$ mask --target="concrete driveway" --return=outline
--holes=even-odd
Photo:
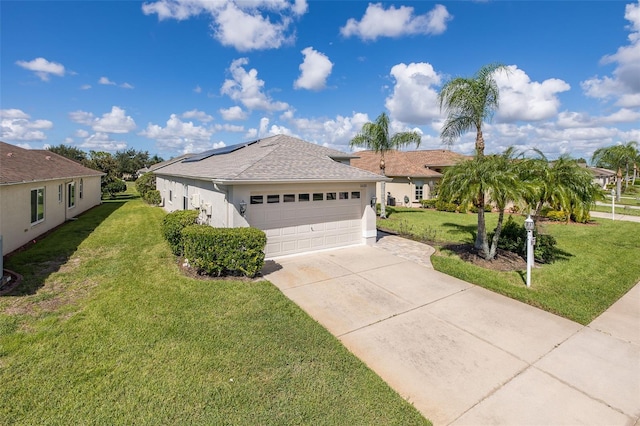
[[[389,236],[381,239],[376,247],[361,246],[280,259],[265,270],[266,277],[294,302],[341,340],[343,344],[436,425],[524,424],[640,425],[640,287],[636,286],[631,292],[587,328],[578,324],[435,271],[430,267],[428,246]]]

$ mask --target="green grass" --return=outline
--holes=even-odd
[[[622,207],[616,203],[615,207],[615,211],[616,215],[621,215],[640,216],[640,209],[635,209]],[[611,213],[611,206],[605,206],[599,205],[592,208],[592,211],[602,212],[607,213]]]
[[[527,289],[525,285],[525,271],[499,272],[475,266],[461,260],[450,252],[438,251],[431,259],[435,269],[440,271],[586,325],[603,312],[640,280],[640,223],[599,219],[588,225],[551,223],[543,223],[544,232],[553,235],[558,241],[557,247],[560,251],[560,259],[553,264],[537,265],[532,272],[532,287]],[[473,243],[478,216],[471,214],[446,213],[420,209],[397,209],[385,220],[378,220],[378,227],[399,231],[404,227],[416,239],[426,234],[437,235],[435,246],[445,242]],[[497,222],[497,213],[487,215],[487,229],[492,230]],[[519,222],[524,219],[520,216],[514,216]]]
[[[7,260],[6,266],[26,276],[24,284],[14,295],[0,297],[0,424],[341,424],[426,424],[430,423],[327,332],[267,281],[194,280],[181,275],[166,243],[161,238],[159,225],[164,213],[139,201],[120,199],[108,201]]]

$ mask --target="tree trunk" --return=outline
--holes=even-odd
[[[381,198],[380,202],[381,206],[380,218],[385,219],[386,219],[386,211],[385,207],[386,203],[386,188],[385,183],[383,180],[381,183]]]
[[[616,197],[616,202],[620,202],[621,195],[622,179],[622,172],[621,168],[618,168],[616,183],[616,188],[617,192]]]
[[[484,203],[485,199],[483,191],[479,194],[478,211],[478,226],[476,240],[474,246],[475,249],[479,251],[482,256],[489,261],[489,247],[487,239],[486,226],[484,207]]]
[[[492,240],[489,252],[489,259],[494,259],[496,255],[498,241],[502,230],[504,215],[504,208],[499,211],[498,223]]]
[[[477,133],[475,146],[476,150],[476,154],[478,158],[483,157],[484,153],[485,145],[482,131],[480,127],[477,127]]]

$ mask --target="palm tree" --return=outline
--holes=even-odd
[[[585,222],[589,217],[590,209],[597,199],[601,198],[601,192],[598,187],[593,181],[591,173],[585,167],[580,167],[577,161],[567,156],[563,156],[552,162],[548,161],[544,154],[536,150],[539,157],[527,160],[526,166],[521,169],[520,179],[531,184],[533,191],[525,195],[525,200],[534,211],[534,219],[539,217],[543,206],[547,205],[556,210],[567,212],[567,222],[572,215],[577,222]]]
[[[478,227],[475,247],[484,258],[489,260],[494,258],[502,229],[504,218],[504,213],[507,203],[521,199],[525,186],[518,178],[518,171],[519,163],[514,161],[515,149],[509,148],[502,155],[479,156],[467,161],[461,162],[447,169],[441,182],[439,198],[448,201],[457,200],[464,204],[473,204],[478,212]],[[485,199],[487,195],[494,202],[499,212],[498,223],[490,246],[487,238],[487,234],[484,217]],[[481,245],[477,246],[480,240]]]
[[[504,64],[490,64],[484,66],[471,78],[455,78],[445,83],[438,96],[440,104],[440,109],[445,111],[447,116],[441,132],[441,137],[444,143],[451,145],[465,133],[471,130],[476,130],[476,138],[475,147],[477,156],[483,156],[485,145],[482,130],[482,125],[485,120],[490,120],[499,105],[499,90],[493,75],[500,70],[509,71]]]
[[[490,64],[484,66],[471,78],[455,78],[445,83],[438,96],[440,104],[440,109],[446,111],[447,117],[441,131],[441,138],[445,144],[451,145],[466,132],[475,129],[476,133],[475,149],[477,158],[484,156],[485,144],[482,131],[482,125],[484,121],[490,119],[499,105],[499,90],[493,75],[499,71],[507,71],[506,66],[501,64]],[[478,250],[484,250],[488,245],[486,237],[483,209],[478,209],[478,231],[474,247]],[[477,204],[485,206],[484,193],[481,189],[477,196]]]
[[[625,170],[625,190],[627,189],[630,179],[630,171],[633,170],[634,178],[637,167],[638,158],[640,158],[640,154],[637,141],[630,141],[623,145],[616,145],[597,149],[593,155],[591,161],[594,166],[608,168],[617,171],[616,190],[616,200],[620,202],[620,197],[622,189],[622,182],[623,170]]]
[[[350,147],[362,147],[381,154],[380,167],[382,176],[385,174],[385,166],[384,157],[386,152],[404,147],[411,144],[415,143],[417,148],[420,144],[421,140],[420,134],[416,131],[406,132],[399,132],[390,137],[389,130],[389,117],[383,112],[377,117],[375,122],[368,122],[363,125],[361,132],[354,137],[350,142]],[[381,181],[381,218],[386,218],[385,203],[386,201],[385,182]]]

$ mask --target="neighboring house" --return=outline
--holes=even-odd
[[[432,198],[435,186],[441,179],[446,168],[470,157],[447,150],[429,150],[401,151],[393,150],[385,153],[385,175],[393,180],[386,183],[387,200],[391,196],[391,204],[402,205],[418,205],[420,200]],[[358,158],[351,159],[351,165],[376,174],[381,174],[380,165],[381,154],[373,151],[359,151],[353,154]],[[380,200],[382,196],[380,192],[380,185],[378,185],[376,198]],[[410,200],[406,204],[405,200]]]
[[[158,169],[172,164],[194,156],[194,154],[189,153],[158,163],[156,163],[148,167],[146,167],[137,171],[136,176],[139,177],[148,172],[153,172]]]
[[[69,159],[46,150],[29,150],[5,143],[0,141],[0,234],[2,238],[2,255],[9,253],[48,231],[101,202],[101,177],[104,173],[83,166]]]
[[[199,222],[216,227],[241,227],[250,226],[265,230],[267,237],[266,254],[268,258],[316,250],[375,242],[376,236],[375,210],[370,205],[375,193],[376,182],[385,179],[378,175],[349,166],[350,155],[281,134],[252,142],[212,150],[155,170],[156,186],[162,195],[164,209],[169,212],[194,208],[200,211]]]
[[[582,166],[587,168],[593,175],[593,182],[599,186],[600,188],[605,189],[607,185],[616,183],[616,172],[612,170],[602,168],[594,167],[590,167],[583,163],[578,163]]]

